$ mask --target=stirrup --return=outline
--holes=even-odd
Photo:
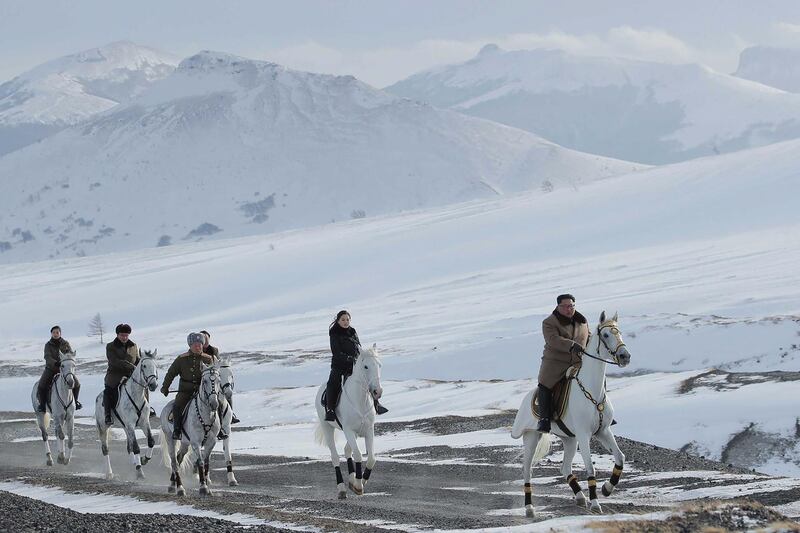
[[[336,420],[335,411],[330,409],[326,409],[325,420],[327,421],[331,421],[331,422]]]
[[[376,401],[375,403],[376,415],[380,415],[384,414],[388,412],[388,409]]]
[[[75,400],[75,405],[76,410],[78,410],[82,409],[82,404],[77,400]]]
[[[240,419],[237,418],[235,414],[232,414],[231,420],[231,424],[236,424],[240,422]]]

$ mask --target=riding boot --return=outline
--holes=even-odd
[[[103,394],[103,402],[105,414],[105,418],[104,422],[107,427],[113,425],[112,410],[113,409],[112,402],[112,393],[110,387],[105,387]]]
[[[46,412],[46,400],[47,390],[37,386],[37,400],[38,398],[37,412],[43,413]]]
[[[537,431],[544,433],[549,433],[551,429],[551,421],[550,421],[552,409],[552,391],[539,383],[538,390],[538,401],[540,417],[537,427]]]
[[[329,381],[326,394],[326,410],[325,421],[336,421],[335,409],[340,391],[341,386],[336,387],[337,383],[340,384],[341,382],[337,380]]]
[[[234,411],[233,413],[232,411],[231,424],[236,424],[240,422],[240,418],[239,420]],[[228,400],[231,410],[233,410],[233,406],[232,397]]]
[[[80,410],[82,407],[82,405],[79,400],[80,388],[80,383],[75,377],[75,384],[73,388],[73,395],[75,403],[75,406],[76,410]]]
[[[376,412],[377,415],[381,415],[386,413],[387,411],[388,413],[388,409],[381,405],[377,399],[374,399],[374,405]]]
[[[182,416],[173,416],[173,440],[181,440],[182,424]]]

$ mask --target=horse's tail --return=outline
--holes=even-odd
[[[537,444],[534,454],[532,462],[535,464],[549,453],[551,448],[551,433],[543,433]]]
[[[159,442],[161,450],[162,460],[162,465],[171,471],[172,467],[171,463],[171,459],[169,450],[170,446],[168,441],[168,437],[165,432],[163,423],[160,429],[160,440]]]
[[[178,466],[181,475],[185,477],[191,473],[195,462],[194,460],[194,452],[192,447],[190,446],[183,458]]]
[[[536,424],[531,408],[531,402],[533,390],[525,395],[515,417],[511,432],[511,437],[517,439],[521,437],[526,430],[535,428]]]
[[[327,447],[328,445],[325,432],[323,425],[325,422],[321,420],[318,420],[314,433],[315,437],[315,441],[321,446]],[[333,435],[334,445],[336,442],[336,436],[334,431]]]

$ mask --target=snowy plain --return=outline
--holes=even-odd
[[[719,387],[720,376],[710,376],[681,392],[684,383],[714,368],[738,372],[800,371],[799,303],[800,220],[793,206],[800,185],[797,141],[664,167],[548,194],[530,193],[266,235],[64,260],[0,266],[0,335],[5,349],[0,356],[3,365],[35,374],[50,325],[59,323],[83,362],[102,361],[105,353],[97,339],[84,336],[89,319],[99,311],[107,324],[132,323],[134,340],[144,349],[158,348],[165,363],[183,349],[187,332],[207,328],[222,351],[232,353],[237,376],[237,410],[251,431],[237,433],[233,449],[251,454],[326,456],[312,441],[314,391],[328,376],[327,326],[338,309],[349,308],[364,344],[377,343],[382,354],[387,422],[451,414],[473,416],[515,408],[534,383],[542,347],[540,325],[560,292],[576,293],[578,307],[594,324],[601,311],[620,312],[620,326],[634,358],[623,374],[610,368],[610,394],[620,421],[616,432],[627,437],[720,459],[731,438],[749,427],[794,443],[784,454],[749,465],[765,472],[800,475],[795,406],[785,398],[795,395],[796,381],[774,382],[769,376]],[[378,452],[410,444],[519,445],[501,430],[442,436],[405,432],[377,440]],[[8,410],[27,410],[33,377],[4,374],[0,381]],[[86,399],[100,392],[102,376],[97,369],[81,376]]]

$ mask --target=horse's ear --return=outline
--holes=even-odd
[[[377,348],[377,344],[375,343],[373,343],[372,348],[374,350],[378,349]]]
[[[612,321],[617,322],[618,320],[618,312],[615,312],[615,314],[612,319]]]
[[[602,311],[600,316],[599,321],[601,324],[605,322],[606,320],[606,315],[605,311]]]
[[[152,358],[154,358],[155,359],[157,355],[157,348],[153,350],[152,354]]]

